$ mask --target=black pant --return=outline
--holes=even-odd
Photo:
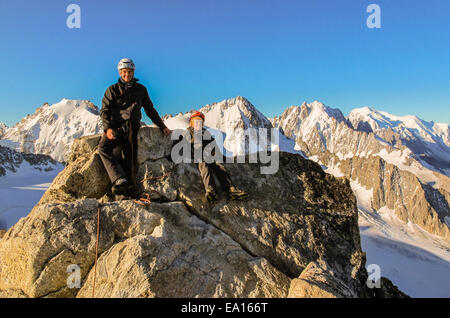
[[[209,164],[204,162],[199,162],[198,166],[203,182],[206,192],[211,188],[215,190],[217,189],[214,180],[213,175],[216,175],[218,179],[221,184],[223,190],[227,191],[231,185],[231,179],[224,166],[220,164],[214,163]]]
[[[137,134],[131,132],[128,136],[124,134],[113,139],[108,139],[105,133],[101,138],[98,149],[100,157],[111,181],[113,183],[120,178],[125,178],[135,185],[135,176],[137,164]]]

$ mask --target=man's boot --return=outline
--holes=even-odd
[[[127,179],[123,178],[119,178],[113,183],[112,188],[112,193],[115,195],[127,195],[129,191],[130,185],[130,184]]]

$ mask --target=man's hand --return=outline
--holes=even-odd
[[[165,136],[171,136],[169,135],[173,132],[171,130],[166,127],[166,128],[163,129],[162,132]]]
[[[106,134],[107,138],[111,140],[116,139],[113,129],[109,128],[108,130],[107,128]]]

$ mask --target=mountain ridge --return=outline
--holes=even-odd
[[[449,229],[445,221],[448,216],[448,200],[450,188],[450,179],[441,169],[424,163],[419,154],[414,153],[414,149],[410,149],[401,134],[390,127],[372,132],[354,129],[362,121],[355,121],[355,115],[345,121],[341,112],[331,111],[321,111],[321,115],[317,119],[317,113],[311,112],[313,108],[322,110],[328,108],[322,104],[320,107],[303,103],[302,106],[292,106],[287,108],[280,117],[272,118],[273,125],[278,127],[289,137],[294,138],[297,146],[304,151],[307,157],[313,158],[332,173],[345,176],[352,180],[360,178],[373,181],[364,181],[363,185],[367,186],[380,194],[378,201],[374,203],[374,209],[380,209],[385,204],[391,209],[405,222],[413,220],[429,232],[443,237],[449,240],[450,236]],[[401,190],[408,188],[410,183],[418,177],[419,182],[414,181],[416,191],[407,192]],[[370,172],[378,171],[375,175],[379,176],[380,180],[376,182]],[[416,200],[424,202],[423,206],[413,204]],[[373,171],[367,167],[372,165],[370,161],[377,168]],[[374,112],[369,108],[363,108],[363,112]],[[387,176],[394,178],[392,183]],[[420,193],[420,197],[412,197]],[[390,171],[386,175],[383,171]]]
[[[246,97],[238,96],[237,97],[206,105],[198,109],[206,114],[206,126],[212,131],[214,136],[223,138],[223,145],[227,155],[239,155],[275,146],[267,144],[252,146],[258,142],[257,138],[250,138],[249,144],[241,144],[245,137],[244,130],[250,128],[278,128],[279,150],[297,153],[306,153],[310,157],[320,159],[320,163],[341,175],[340,168],[345,168],[347,178],[358,176],[364,178],[361,173],[349,172],[353,170],[348,167],[348,159],[354,158],[354,161],[370,161],[373,156],[381,158],[385,163],[398,167],[402,171],[407,171],[418,177],[421,184],[432,186],[427,191],[428,202],[436,196],[435,189],[440,193],[442,204],[434,203],[430,206],[443,206],[450,191],[450,179],[444,172],[429,163],[430,155],[426,158],[409,147],[417,136],[415,144],[423,141],[418,139],[421,134],[409,132],[417,121],[427,128],[431,125],[415,116],[396,116],[367,107],[354,109],[346,118],[338,108],[331,108],[316,100],[309,104],[304,101],[301,106],[289,106],[281,115],[271,119],[266,118]],[[101,132],[98,108],[86,101],[72,101],[64,99],[53,106],[46,104],[36,110],[35,114],[27,116],[15,126],[7,129],[5,138],[0,139],[0,144],[9,143],[8,137],[13,140],[19,140],[20,147],[31,152],[39,149],[52,150],[59,149],[58,158],[68,159],[71,155],[69,151],[74,138],[81,135]],[[82,109],[84,114],[95,116],[87,121],[91,124],[86,130],[81,120],[78,126],[71,123],[71,134],[65,134],[67,143],[64,147],[54,145],[51,141],[43,148],[36,147],[36,141],[23,138],[34,134],[24,130],[17,138],[17,131],[24,127],[34,130],[38,123],[51,123],[61,118],[71,120],[69,115],[72,109]],[[192,110],[186,113],[179,113],[174,116],[169,114],[162,116],[166,124],[171,129],[187,127]],[[439,234],[446,236],[446,218],[440,207],[436,212],[442,225],[433,225],[433,229],[440,228]],[[439,134],[434,134],[430,140],[437,140],[442,136],[446,137],[445,124],[434,124],[430,127],[438,127]],[[385,126],[375,125],[369,118],[377,118],[378,114],[382,114]],[[400,211],[405,204],[401,203],[396,208],[401,218],[406,221],[405,213]],[[401,125],[397,122],[386,124],[387,117],[393,120],[403,119],[406,123]],[[388,194],[383,188],[373,189],[379,193]],[[428,136],[434,131],[428,129],[421,135]],[[369,183],[373,186],[382,187],[382,183]],[[413,200],[397,196],[397,200]],[[334,156],[324,155],[327,151]],[[405,173],[399,173],[408,180]],[[55,108],[60,111],[48,112]],[[401,128],[395,132],[397,126]],[[447,141],[441,140],[444,145]],[[418,189],[424,187],[417,185]],[[37,118],[42,114],[43,118]],[[374,204],[379,208],[380,204]]]
[[[0,145],[6,146],[25,153],[33,153],[49,155],[54,159],[61,162],[67,160],[71,145],[74,139],[83,135],[87,135],[101,132],[101,121],[99,117],[99,111],[97,107],[89,101],[85,100],[74,100],[62,99],[60,102],[50,105],[46,103],[36,109],[34,114],[28,115],[15,125],[6,130],[0,140]]]

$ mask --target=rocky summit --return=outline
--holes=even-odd
[[[280,153],[279,171],[274,174],[264,175],[260,173],[261,163],[230,163],[224,164],[236,186],[249,192],[249,198],[243,201],[228,201],[222,193],[218,202],[213,205],[205,201],[203,185],[195,163],[174,164],[169,157],[172,143],[169,137],[164,137],[156,127],[146,126],[139,133],[138,178],[145,189],[151,193],[152,203],[146,207],[131,200],[117,200],[110,193],[110,183],[96,150],[100,135],[88,136],[75,140],[66,168],[57,176],[40,201],[28,215],[7,231],[0,240],[0,297],[116,297],[406,297],[386,278],[380,278],[380,288],[368,288],[365,254],[361,248],[356,201],[348,180],[325,173],[319,165],[296,154]],[[95,267],[97,233],[97,214],[99,218],[98,262]]]

